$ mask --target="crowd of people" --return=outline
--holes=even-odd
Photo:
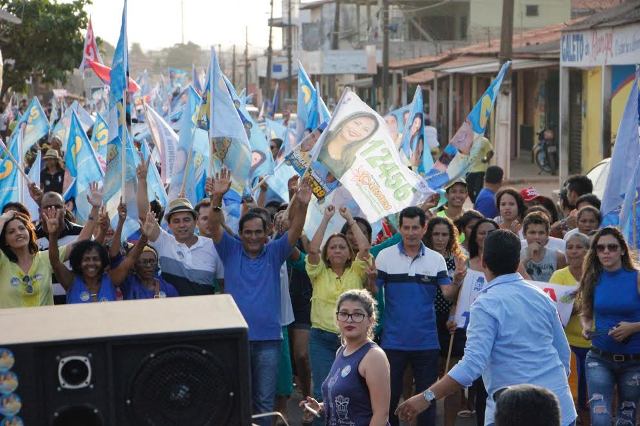
[[[312,236],[302,232],[312,192],[307,180],[294,178],[289,181],[289,201],[244,200],[237,230],[225,222],[225,197],[231,186],[230,173],[224,169],[207,180],[206,197],[194,206],[185,198],[172,199],[164,211],[146,194],[148,163],[138,165],[137,211],[141,225],[138,234],[121,245],[127,205],[119,205],[117,227],[112,229],[99,185],[92,185],[87,198],[92,210],[85,224],[78,225],[61,194],[65,175],[60,144],[54,140],[41,144],[44,162],[40,184],[30,184],[29,191],[38,208],[38,221],[23,203],[4,204],[0,218],[0,308],[54,305],[54,287],[60,289],[56,303],[81,303],[230,293],[249,326],[253,412],[285,411],[294,385],[301,391],[304,424],[397,425],[402,419],[420,425],[435,425],[437,399],[444,398],[444,425],[453,426],[458,416],[475,415],[479,425],[577,424],[634,424],[640,393],[640,280],[634,256],[617,228],[601,227],[600,201],[592,192],[592,184],[586,176],[570,176],[561,189],[559,204],[531,188],[504,188],[501,168],[488,165],[492,152],[488,146],[483,167],[472,169],[468,182],[461,178],[447,184],[441,201],[438,195],[385,219],[378,233],[365,218],[355,216],[344,206],[325,205],[322,220]],[[552,300],[524,279],[577,287],[571,318],[563,327]],[[455,315],[464,286],[480,290],[477,299],[466,301],[471,307],[467,324],[457,324]],[[576,395],[571,395],[568,380],[570,352],[575,356],[578,378]],[[340,233],[328,235],[329,222],[339,217],[345,223]],[[273,140],[273,155],[277,157],[282,141]],[[535,414],[527,403],[541,406]]]

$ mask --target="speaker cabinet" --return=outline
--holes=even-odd
[[[249,425],[251,412],[250,395],[250,369],[247,324],[229,295],[217,295],[42,307],[0,310],[0,424],[51,425],[57,426],[130,425]]]

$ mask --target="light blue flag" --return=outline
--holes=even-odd
[[[20,178],[18,170],[12,160],[3,149],[0,153],[0,209],[4,207],[7,203],[19,201],[19,192]],[[17,137],[11,139],[9,146],[9,150],[15,159],[19,158],[20,151],[19,146],[19,138]]]
[[[197,70],[195,64],[192,64],[192,84],[194,88],[198,94],[201,94],[203,90],[202,83],[200,76],[200,75]]]
[[[126,113],[125,109],[126,99],[125,91],[127,90],[129,69],[128,66],[128,48],[127,25],[127,0],[124,0],[120,35],[114,52],[110,74],[110,87],[109,104],[110,116],[109,120],[110,134],[109,140],[113,140],[117,133],[121,140],[125,140],[126,126]],[[113,132],[117,129],[117,132]]]
[[[75,112],[85,132],[89,129],[94,126],[94,121],[90,114],[79,104],[77,100],[74,100],[70,108]]]
[[[83,221],[86,221],[92,208],[86,198],[91,182],[103,182],[104,174],[95,152],[86,134],[82,128],[79,120],[75,112],[72,112],[70,128],[68,133],[67,150],[65,154],[65,165],[71,177],[73,178],[72,189],[66,192],[75,196],[77,216]]]
[[[301,63],[298,64],[298,83],[297,106],[296,142],[300,142],[306,129],[314,129],[324,122],[328,122],[330,115],[326,106],[318,94],[316,89],[309,78]]]
[[[39,212],[39,207],[38,205],[29,194],[28,185],[21,185],[23,203],[30,213],[33,221],[37,221],[40,219]],[[40,182],[41,171],[42,161],[41,159],[42,155],[42,150],[39,150],[35,160],[31,166],[28,172],[28,176],[30,181],[35,182],[38,187],[41,187]]]
[[[147,192],[149,201],[157,200],[164,209],[168,205],[168,197],[163,185],[162,180],[156,166],[151,162],[148,167],[147,184]],[[146,141],[142,141],[141,145],[141,152],[143,156],[143,160],[147,161],[151,152]]]
[[[95,152],[103,170],[103,172],[106,168],[107,146],[109,137],[108,129],[108,125],[102,116],[98,113],[96,117],[95,123],[93,129],[91,139],[91,144]]]
[[[178,136],[171,127],[151,106],[144,105],[146,122],[148,127],[146,132],[141,132],[153,137],[153,138],[161,165],[162,175],[162,182],[169,183],[176,171],[175,166],[179,140]]]
[[[488,121],[494,106],[497,95],[503,79],[511,63],[509,61],[503,64],[497,76],[491,83],[469,114],[465,121],[451,139],[438,160],[425,176],[426,184],[433,190],[437,190],[445,186],[450,182],[463,177],[480,153],[481,145],[481,139],[485,132]]]
[[[209,136],[213,155],[231,172],[232,186],[237,192],[242,193],[249,180],[251,165],[251,150],[245,129],[236,109],[225,83],[219,65],[217,55],[212,47],[211,56],[209,90],[203,103],[209,106],[209,115],[210,119]]]
[[[638,198],[640,195],[640,157],[636,157],[634,170],[631,178],[628,182],[625,190],[625,194],[620,213],[620,226],[627,242],[633,249],[637,249],[640,245],[639,230],[640,232],[640,221],[638,205]],[[626,179],[629,179],[628,174]]]
[[[266,181],[268,185],[268,190],[266,198],[266,203],[276,199],[285,203],[289,202],[289,198],[288,183],[289,179],[297,174],[295,169],[285,162],[280,162],[275,168],[272,176],[267,177]]]
[[[276,159],[276,165],[283,161],[286,155],[291,152],[295,145],[295,132],[291,129],[283,125],[281,122],[268,119],[265,119],[265,131],[269,140],[269,141],[275,138],[282,139],[283,144]]]
[[[21,151],[20,155],[16,157],[17,162],[24,158],[29,149],[43,137],[48,135],[50,127],[47,117],[37,97],[34,97],[25,112],[20,118],[15,128],[18,129],[22,126],[24,126],[24,132]],[[19,131],[14,131],[14,134],[19,134]]]
[[[52,131],[52,136],[57,138],[61,141],[62,145],[62,150],[65,151],[67,150],[68,133],[71,121],[71,115],[75,110],[77,115],[77,107],[79,106],[75,100],[74,103],[76,105],[76,109],[72,107],[66,109],[62,116],[62,118],[57,122]],[[83,120],[78,114],[82,128],[86,133],[94,124],[94,123],[90,116],[88,119]],[[86,113],[86,110],[82,109],[85,113]]]
[[[424,119],[423,104],[423,97],[421,88],[419,85],[416,89],[413,100],[410,106],[410,113],[402,134],[401,151],[404,155],[409,165],[415,168],[421,168],[424,170],[429,170],[433,164],[429,149],[427,149],[426,164],[423,160],[425,148]]]
[[[639,74],[637,69],[635,79],[624,110],[622,118],[619,124],[610,164],[601,206],[601,212],[604,217],[619,210],[623,202],[629,182],[629,177],[634,173],[640,152],[640,143],[638,135],[638,105],[640,93],[638,87],[640,83]]]

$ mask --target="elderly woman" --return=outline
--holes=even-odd
[[[579,306],[576,305],[570,319],[565,328],[565,332],[572,351],[575,355],[578,380],[578,411],[582,418],[585,414],[585,410],[588,410],[586,394],[587,396],[587,391],[585,369],[585,358],[592,344],[582,336],[582,329],[579,316]],[[558,270],[553,273],[549,281],[551,283],[566,285],[576,285],[582,277],[584,258],[589,248],[590,240],[586,235],[578,232],[569,236],[566,242],[565,255],[568,266]]]

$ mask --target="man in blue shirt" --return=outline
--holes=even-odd
[[[446,298],[453,299],[459,288],[451,284],[444,258],[438,253],[428,248],[421,242],[426,230],[426,213],[418,207],[407,207],[399,214],[399,232],[402,238],[400,242],[381,251],[376,258],[376,266],[378,270],[377,286],[384,287],[384,325],[381,338],[381,346],[387,355],[390,364],[391,386],[390,413],[394,411],[402,392],[403,377],[407,365],[411,364],[416,385],[420,388],[425,388],[437,380],[439,348],[434,308],[434,299],[439,285]],[[435,406],[418,418],[418,426],[435,426]],[[391,414],[389,422],[394,426],[398,426],[398,418]]]
[[[570,349],[554,303],[544,292],[527,282],[516,272],[519,264],[520,239],[508,230],[497,230],[488,234],[484,242],[483,267],[488,283],[471,307],[464,357],[443,378],[423,392],[410,398],[397,408],[397,415],[404,420],[410,420],[440,399],[452,393],[460,386],[469,387],[481,374],[488,394],[484,425],[494,425],[495,393],[506,387],[519,384],[534,384],[548,389],[557,396],[560,404],[563,426],[574,425],[576,413],[567,378],[570,366]]]
[[[504,172],[499,166],[489,166],[484,177],[484,188],[479,192],[474,205],[474,209],[480,212],[487,218],[491,219],[498,216],[499,214],[496,204],[496,194],[502,185]]]
[[[211,194],[211,210],[209,216],[209,230],[224,267],[225,292],[231,295],[248,324],[249,328],[253,410],[255,414],[273,411],[282,334],[281,319],[281,291],[280,272],[282,264],[289,256],[303,229],[307,209],[311,196],[311,189],[307,181],[303,181],[292,200],[289,211],[290,223],[289,231],[279,237],[268,242],[267,223],[261,214],[250,212],[241,217],[239,224],[239,240],[223,230],[221,206],[223,196],[229,189],[231,184],[229,171],[224,169],[207,182],[207,192]],[[262,425],[272,424],[270,420],[263,419]]]

